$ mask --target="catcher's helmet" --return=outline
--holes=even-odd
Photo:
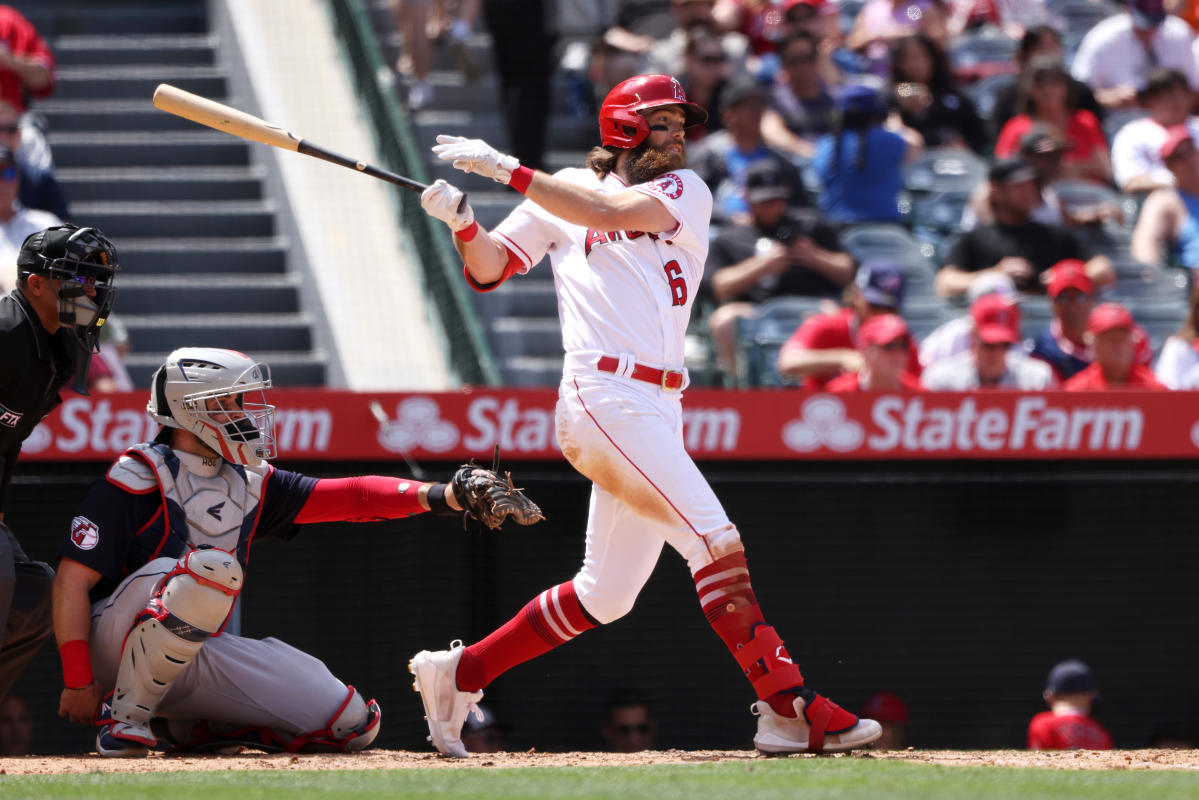
[[[236,351],[203,347],[185,347],[173,351],[153,376],[151,395],[146,411],[160,425],[188,430],[227,460],[239,464],[255,466],[275,456],[274,407],[266,402],[265,390],[272,385],[268,366]]]
[[[678,106],[685,113],[685,123],[687,127],[704,123],[708,118],[708,113],[702,106],[688,101],[681,85],[675,78],[666,75],[651,74],[636,76],[626,80],[615,86],[604,99],[599,114],[599,122],[602,145],[630,149],[640,144],[650,133],[649,123],[640,112],[664,106]]]
[[[60,323],[71,330],[79,343],[89,354],[95,350],[100,330],[110,313],[115,296],[114,277],[119,266],[115,247],[99,229],[68,224],[49,228],[34,233],[25,238],[17,257],[18,276],[38,274],[63,281],[58,295]],[[89,296],[87,289],[94,288],[94,296]]]

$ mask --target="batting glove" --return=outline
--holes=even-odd
[[[453,167],[468,173],[473,172],[491,178],[500,184],[509,184],[513,172],[521,165],[517,158],[500,153],[481,139],[467,139],[463,137],[446,135],[438,135],[435,140],[439,143],[431,149],[442,161],[451,161]]]
[[[457,232],[467,228],[475,222],[475,214],[468,202],[459,213],[458,206],[463,197],[463,192],[442,179],[438,179],[421,193],[421,207],[430,215],[444,222],[452,231]]]

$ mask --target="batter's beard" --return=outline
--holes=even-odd
[[[663,173],[684,168],[686,164],[685,144],[679,143],[683,149],[683,153],[674,153],[663,147],[653,147],[647,140],[631,151],[625,165],[625,171],[631,185],[641,184],[652,180]]]

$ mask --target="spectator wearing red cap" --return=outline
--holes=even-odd
[[[1065,259],[1051,269],[1047,291],[1052,303],[1053,317],[1042,332],[1035,337],[1030,355],[1048,363],[1059,381],[1064,381],[1086,368],[1092,360],[1091,350],[1085,338],[1087,322],[1095,300],[1094,284],[1086,274],[1084,263],[1076,259]]]
[[[1123,193],[1147,193],[1156,189],[1173,185],[1173,177],[1163,161],[1161,150],[1171,128],[1184,124],[1194,136],[1199,134],[1199,117],[1192,116],[1192,93],[1185,75],[1176,70],[1158,68],[1149,75],[1148,82],[1138,95],[1141,106],[1148,112],[1148,116],[1129,121],[1113,136],[1111,157],[1114,181]]]
[[[880,691],[871,696],[863,704],[859,714],[878,721],[883,727],[883,735],[870,746],[875,750],[900,750],[906,747],[909,712],[907,705],[898,695],[888,691]]]
[[[834,313],[813,315],[805,320],[780,349],[776,367],[781,375],[802,380],[801,387],[810,390],[822,389],[832,379],[843,372],[856,372],[863,367],[863,359],[857,344],[860,327],[870,318],[880,314],[897,313],[902,305],[904,279],[902,266],[889,258],[869,258],[859,266],[853,284],[846,290],[845,301],[848,307]],[[917,347],[913,341],[909,343],[908,371],[914,376],[919,376],[920,370]]]
[[[1010,275],[1019,291],[1040,293],[1044,288],[1041,275],[1062,259],[1073,258],[1085,261],[1087,274],[1097,287],[1113,282],[1116,274],[1106,255],[1096,254],[1069,229],[1060,225],[1050,225],[1032,220],[1032,213],[1043,201],[1037,186],[1035,170],[1021,158],[1009,158],[996,161],[989,171],[990,202],[994,215],[994,223],[977,226],[964,234],[955,242],[935,280],[936,292],[943,297],[960,297],[981,274],[990,271]]]
[[[970,350],[974,326],[973,317],[967,313],[943,323],[924,337],[919,346],[919,357],[921,365],[926,368],[934,363]],[[1010,277],[1004,274],[991,272],[986,274],[971,284],[966,296],[971,305],[986,294],[998,294],[1014,304],[1021,300]]]
[[[1173,187],[1158,189],[1151,193],[1144,203],[1133,233],[1131,251],[1133,258],[1147,264],[1163,265],[1171,261],[1191,269],[1199,268],[1199,161],[1195,142],[1188,127],[1179,125],[1170,129],[1161,148],[1162,158],[1174,179]]]
[[[904,320],[896,314],[887,313],[872,316],[863,323],[858,333],[858,347],[862,356],[863,366],[859,371],[840,375],[830,381],[825,388],[827,392],[886,391],[921,391],[920,380],[907,372],[912,344],[912,338]]]
[[[1164,343],[1154,371],[1155,377],[1169,389],[1176,390],[1188,390],[1199,389],[1199,303],[1199,282],[1192,287],[1189,313],[1178,330],[1169,336]]]
[[[926,389],[934,391],[969,391],[980,388],[1000,388],[1026,390],[1042,390],[1054,387],[1056,382],[1048,365],[1027,356],[1013,345],[1020,341],[1020,315],[1018,306],[998,294],[988,294],[978,299],[971,307],[971,316],[974,324],[970,350],[933,364],[924,371],[921,380]]]
[[[1086,664],[1077,660],[1068,660],[1055,665],[1050,672],[1042,695],[1050,710],[1035,715],[1029,723],[1026,747],[1031,750],[1077,750],[1082,749],[1107,750],[1112,748],[1112,738],[1103,726],[1091,717],[1094,702],[1098,694],[1092,672]]]
[[[1155,390],[1166,390],[1165,386],[1157,380],[1147,366],[1137,363],[1135,333],[1138,326],[1131,312],[1120,303],[1105,303],[1095,307],[1089,315],[1086,338],[1092,349],[1094,360],[1092,364],[1065,382],[1063,388],[1070,391],[1092,391],[1119,388],[1131,388]]]

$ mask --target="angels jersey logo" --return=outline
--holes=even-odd
[[[659,192],[672,199],[678,199],[683,192],[683,182],[675,173],[667,173],[654,180],[653,185],[654,189]]]
[[[80,550],[90,550],[95,548],[98,543],[99,529],[95,523],[83,516],[78,516],[73,519],[71,526],[71,540]]]

